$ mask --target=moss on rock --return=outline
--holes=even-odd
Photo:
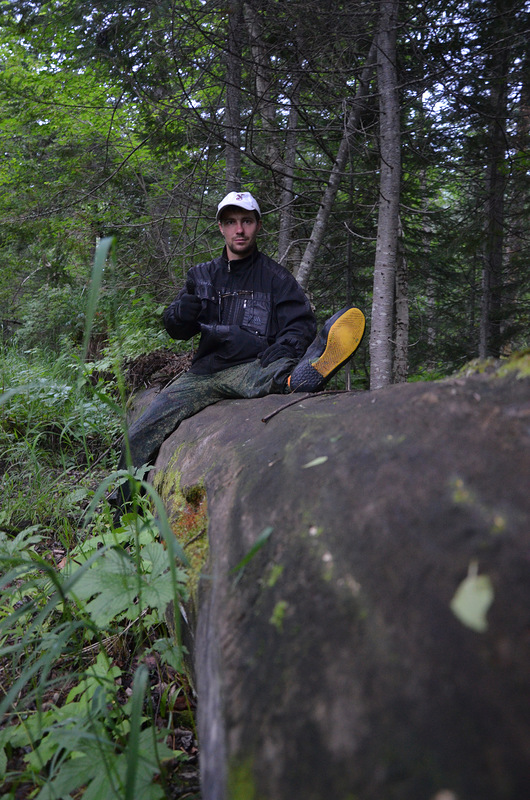
[[[199,577],[208,557],[209,548],[208,537],[208,507],[205,487],[202,483],[191,486],[181,487],[182,477],[180,471],[175,467],[174,460],[165,472],[160,472],[155,476],[154,485],[161,497],[167,510],[170,527],[184,550],[189,561],[187,586],[194,605],[195,604]]]

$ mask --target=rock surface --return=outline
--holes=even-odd
[[[156,466],[158,484],[171,505],[171,487],[178,484],[189,496],[207,493],[209,556],[200,581],[194,646],[203,800],[498,800],[523,800],[530,795],[530,380],[515,373],[506,377],[482,375],[431,383],[404,384],[373,392],[331,394],[300,399],[265,422],[261,420],[293,399],[281,396],[218,403],[183,423],[162,447]]]

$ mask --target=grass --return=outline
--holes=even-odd
[[[137,500],[139,513],[129,513],[116,524],[104,495],[119,475],[112,472],[124,423],[123,382],[118,370],[94,380],[94,368],[85,362],[103,269],[111,248],[105,239],[96,254],[81,354],[69,351],[57,356],[40,349],[22,353],[13,347],[0,350],[1,383],[0,410],[0,459],[2,504],[0,514],[0,794],[2,798],[48,800],[71,797],[92,800],[181,797],[197,799],[197,752],[193,722],[194,698],[183,667],[183,649],[168,628],[165,614],[187,600],[185,560],[168,525],[163,505],[151,486]]]

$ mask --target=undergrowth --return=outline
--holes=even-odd
[[[180,616],[171,612],[187,600],[185,558],[169,527],[160,498],[142,479],[142,470],[112,472],[125,419],[123,389],[116,359],[107,353],[104,376],[86,358],[101,276],[109,245],[107,240],[95,261],[91,294],[88,298],[83,352],[52,355],[34,348],[29,352],[6,348],[0,354],[1,377],[0,416],[1,507],[0,516],[0,797],[5,798],[124,800],[198,797],[192,691],[185,673],[179,630],[170,630],[166,621]],[[132,481],[137,509],[116,521],[104,497],[118,480]]]

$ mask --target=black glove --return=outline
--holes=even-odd
[[[261,362],[261,366],[265,367],[281,358],[294,358],[295,354],[292,348],[287,345],[279,343],[274,343],[261,353],[258,357]]]
[[[178,310],[178,314],[182,322],[194,322],[199,315],[202,305],[201,300],[194,294],[185,293],[180,298]]]

